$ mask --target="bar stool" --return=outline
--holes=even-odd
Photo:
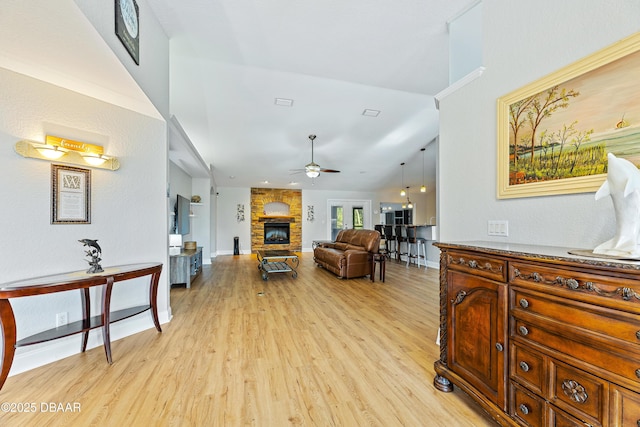
[[[379,247],[379,254],[380,254],[386,257],[388,253],[388,249],[389,243],[384,233],[384,225],[380,224],[374,226],[374,229],[380,233],[381,237]]]
[[[396,241],[393,234],[393,229],[392,225],[384,225],[384,237],[386,242],[387,256],[389,257],[393,254],[397,252],[397,248]]]
[[[411,258],[415,258],[418,268],[420,268],[420,258],[424,258],[424,264],[425,268],[427,267],[426,260],[426,239],[417,237],[417,226],[406,226],[407,238],[407,266],[409,266]],[[422,255],[420,255],[420,250],[422,246]],[[412,248],[415,248],[415,251],[412,251]]]
[[[407,242],[406,236],[402,231],[404,227],[401,225],[395,225],[396,250],[396,261],[401,261],[401,256],[407,254],[401,252],[401,244]]]

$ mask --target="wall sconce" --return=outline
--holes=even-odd
[[[104,155],[104,151],[102,146],[47,135],[44,143],[25,140],[18,141],[15,146],[15,151],[24,157],[45,160],[55,160],[61,163],[72,164],[78,166],[85,166],[110,170],[117,170],[120,166],[119,161],[114,157]]]
[[[237,204],[237,223],[242,222],[245,220],[244,213],[244,204]]]
[[[307,208],[307,221],[309,222],[313,222],[314,220],[314,206],[310,205],[308,205]]]

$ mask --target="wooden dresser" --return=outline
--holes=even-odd
[[[499,424],[507,426],[611,426],[640,427],[640,263],[570,255],[566,248],[484,242],[436,243],[441,250],[440,291],[441,356],[435,364],[436,376],[434,384],[440,391],[453,391],[453,385],[459,386],[480,404]]]

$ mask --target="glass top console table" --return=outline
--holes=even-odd
[[[162,332],[158,318],[157,301],[157,289],[163,263],[144,263],[107,267],[102,273],[89,274],[84,271],[65,273],[15,281],[0,284],[0,328],[3,338],[3,344],[0,374],[0,390],[4,384],[12,364],[15,352],[15,348],[40,343],[75,334],[82,333],[81,351],[85,352],[88,340],[88,334],[91,329],[102,327],[105,352],[108,363],[112,363],[110,340],[110,323],[128,318],[151,309],[153,321],[158,332]],[[16,341],[16,326],[15,317],[9,299],[67,291],[80,290],[81,296],[83,319],[63,326],[45,331]],[[114,283],[145,276],[150,276],[149,293],[149,304],[128,308],[110,313],[111,296]],[[90,317],[90,305],[89,288],[103,285],[101,315]]]

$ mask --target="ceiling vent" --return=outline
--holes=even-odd
[[[291,99],[279,98],[275,98],[275,105],[288,107],[292,107],[293,103],[293,100]]]

